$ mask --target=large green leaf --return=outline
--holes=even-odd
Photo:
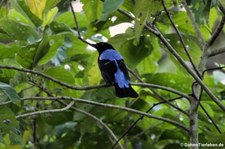
[[[31,44],[32,43],[33,43],[40,39],[38,32],[35,29],[35,28],[29,25],[27,25],[14,21],[6,19],[1,19],[0,22],[0,29],[4,30],[8,35],[11,39],[16,40],[25,41]]]
[[[84,4],[83,8],[86,15],[87,19],[90,23],[92,22],[100,19],[102,14],[102,8],[103,10],[102,6],[102,4],[103,6],[102,1],[96,0],[82,0],[80,1]]]
[[[63,23],[66,24],[66,25],[74,28],[76,26],[74,21],[72,12],[65,12],[63,13],[58,15],[56,19],[54,20],[59,23]],[[86,27],[88,26],[88,21],[85,15],[86,14],[76,12],[76,16],[79,23],[79,27],[81,30]]]
[[[11,101],[15,103],[16,101],[20,100],[20,98],[14,88],[13,89],[10,85],[0,82],[0,89]]]
[[[26,4],[32,13],[40,19],[42,20],[43,18],[43,11],[45,7],[46,3],[47,0],[31,0],[33,1],[28,0],[24,0]]]
[[[10,2],[14,9],[15,9],[29,20],[31,24],[34,24],[36,26],[40,26],[41,24],[41,20],[35,15],[34,15],[26,4],[24,0],[10,0]]]
[[[187,92],[187,93],[191,91],[191,84],[192,86],[191,78],[187,76],[182,76],[181,74],[165,73],[157,73],[153,74],[147,74],[142,76],[146,79],[146,83],[147,82],[164,86],[170,87],[178,90]]]
[[[135,35],[138,42],[142,34],[142,30],[143,30],[146,23],[146,21],[151,21],[151,14],[152,14],[161,9],[161,5],[160,1],[156,0],[138,0],[134,6],[134,10],[133,10],[135,17],[135,26],[134,24],[135,31]]]
[[[9,137],[9,139],[7,142],[3,142],[5,143],[14,144],[18,144],[22,142],[22,139],[20,135],[19,135],[20,133],[19,128],[19,124],[15,117],[15,114],[7,107],[5,107],[1,106],[0,111],[0,122],[1,120],[0,127],[1,130],[0,133],[1,136],[5,136],[5,135]]]
[[[143,60],[149,55],[150,55],[152,51],[152,47],[151,43],[149,39],[144,37],[141,38],[142,42],[138,43],[134,40],[135,38],[133,34],[134,33],[126,33],[124,34],[120,34],[115,36],[109,40],[109,44],[110,42],[121,54],[124,58],[128,66],[134,67]]]
[[[16,60],[22,67],[31,69],[32,68],[37,65],[35,64],[34,63],[34,59],[36,52],[36,46],[34,45],[30,45],[32,46],[27,46],[23,48],[20,49],[16,56]]]
[[[65,83],[72,84],[76,83],[75,82],[74,78],[70,71],[65,69],[63,66],[56,66],[58,67],[49,68],[44,71],[44,73],[52,77],[61,81]]]
[[[63,45],[64,40],[64,36],[62,35],[52,35],[54,36],[49,36],[48,38],[49,42],[47,48],[42,49],[43,51],[43,55],[40,55],[38,59],[36,60],[38,60],[38,64],[41,65],[45,64],[51,60],[57,53],[58,48]]]
[[[57,6],[57,4],[61,1],[59,0],[46,0],[46,2],[44,12],[48,12],[48,11],[56,6]]]
[[[102,11],[101,21],[106,21],[110,15],[118,9],[123,2],[123,0],[114,0],[113,2],[110,0],[105,0],[103,4],[103,13]]]
[[[0,42],[0,57],[1,59],[6,58],[11,58],[15,57],[16,52],[21,48],[18,44],[8,44],[10,45],[2,44]]]

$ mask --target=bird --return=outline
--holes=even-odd
[[[92,47],[96,48],[99,54],[98,59],[98,65],[102,76],[107,85],[108,84],[114,85],[115,89],[115,93],[117,97],[122,98],[128,97],[137,98],[138,96],[137,92],[133,89],[130,83],[130,79],[126,65],[123,58],[119,52],[113,48],[113,46],[108,43],[104,42],[98,42],[100,43],[92,44]]]

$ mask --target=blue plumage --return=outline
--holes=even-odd
[[[108,60],[112,61],[117,60],[122,60],[123,58],[116,50],[112,49],[107,49],[101,53],[99,57],[99,60]]]
[[[134,91],[129,82],[130,78],[129,79],[128,71],[124,62],[123,58],[110,44],[102,42],[101,42],[94,45],[93,46],[98,50],[99,54],[98,62],[101,73],[104,80],[109,84],[113,84],[115,87],[116,95],[119,97],[134,97],[134,98],[138,97],[138,94]]]
[[[129,88],[129,80],[126,79],[123,72],[121,71],[116,60],[114,60],[115,64],[116,64],[117,70],[114,75],[115,81],[115,83],[117,83],[120,89],[121,88]]]

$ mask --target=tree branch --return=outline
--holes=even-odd
[[[205,41],[199,29],[199,27],[195,20],[193,15],[189,7],[186,2],[186,0],[182,0],[184,1],[182,3],[185,9],[190,20],[195,31],[197,35],[197,37],[201,50],[203,51],[205,45]]]
[[[131,69],[127,68],[130,73],[135,77],[136,77],[137,80],[141,82],[142,83],[130,83],[133,85],[141,85],[147,87],[153,92],[156,97],[165,102],[169,105],[182,113],[186,115],[187,115],[189,114],[185,111],[176,106],[171,103],[166,100],[168,99],[166,99],[154,90],[153,88],[157,86],[158,85],[154,86],[156,85],[152,85],[145,83],[144,82],[139,76],[134,73]],[[170,90],[170,92],[174,93],[183,97],[187,99],[189,99],[189,96],[181,92],[171,89],[167,87],[162,87],[166,90]]]
[[[100,119],[94,115],[83,110],[79,109],[75,107],[71,107],[71,109],[88,117],[92,119],[102,126],[108,133],[108,135],[110,139],[111,142],[112,140],[112,144],[113,143],[118,140],[116,136],[110,128]],[[121,147],[119,148],[124,149],[122,145],[119,143],[118,142],[118,147]],[[58,100],[59,103],[60,101],[60,104],[65,105],[67,105],[63,102]]]
[[[144,118],[144,116],[141,116],[133,122],[128,128],[119,138],[115,143],[112,148],[114,148],[115,147],[117,143],[119,143],[121,139],[125,136],[135,127],[138,122]],[[166,101],[161,101],[163,102],[155,103],[145,112],[148,113],[155,107],[162,104],[167,103]],[[183,97],[179,97],[172,99],[168,100],[168,102],[171,102],[182,98]]]
[[[168,42],[163,35],[159,32],[156,36],[165,44],[168,49],[177,59],[186,70],[199,84],[205,91],[214,102],[225,112],[225,106],[211,91],[197,75],[193,71],[185,62],[181,56],[180,58],[180,56],[176,51]],[[157,27],[156,30],[158,30]]]
[[[201,75],[197,69],[190,55],[186,46],[183,38],[182,35],[176,26],[169,13],[165,5],[165,4],[164,0],[162,0],[162,4],[167,16],[176,32],[180,41],[187,56],[193,68],[198,76],[200,77]]]
[[[109,108],[116,109],[129,112],[132,113],[144,116],[155,119],[166,122],[173,125],[178,127],[188,132],[189,132],[189,129],[187,128],[182,124],[173,120],[166,118],[157,116],[150,114],[137,110],[131,108],[123,107],[116,105],[101,103],[89,100],[82,99],[78,98],[75,98],[63,96],[61,97],[31,97],[21,99],[23,100],[61,100],[59,99],[66,100],[74,100],[72,101],[86,104],[89,104],[102,107],[105,108]]]
[[[211,50],[208,51],[207,54],[208,57],[212,57],[223,53],[225,52],[225,47],[220,48]]]
[[[37,75],[52,81],[58,84],[74,90],[88,90],[102,88],[109,87],[111,86],[107,84],[103,84],[92,86],[86,86],[80,87],[71,85],[60,81],[56,79],[41,72],[36,71],[22,68],[18,68],[13,66],[1,66],[0,64],[0,69],[5,69],[14,70],[18,71],[32,74]],[[142,83],[135,82],[131,83],[133,85],[145,87],[149,87],[156,88],[168,91],[173,93],[184,97],[188,99],[188,97],[187,95],[183,93],[168,87],[166,87],[154,84]],[[8,104],[8,102],[4,103],[2,104]]]
[[[57,109],[45,110],[41,111],[33,112],[20,115],[18,115],[17,114],[16,119],[19,119],[32,116],[43,114],[49,113],[53,113],[65,111],[72,107],[75,102],[76,101],[70,101],[72,102],[65,107],[60,109]],[[40,97],[35,97],[38,98]]]
[[[90,43],[84,39],[83,38],[81,35],[80,30],[76,16],[72,5],[72,0],[70,3],[70,7],[72,12],[76,27],[78,35],[78,38],[83,42],[93,47],[93,44]]]
[[[149,25],[145,25],[145,27],[146,29],[156,35],[167,48],[174,56],[186,70],[201,86],[213,101],[225,112],[225,105],[222,103],[220,101],[210,90],[203,82],[194,71],[190,68],[189,67],[185,62],[183,59],[170,44],[167,40],[157,28],[155,25],[151,26],[155,29],[152,29]],[[128,16],[127,17],[134,19],[131,15],[127,15],[127,13],[122,13]],[[120,11],[122,11],[121,9]]]
[[[92,114],[77,108],[72,106],[70,109],[85,115],[96,121],[98,123],[108,132],[108,136],[110,136],[110,142],[111,140],[113,144],[116,140],[117,142],[117,138],[111,129],[101,120]],[[46,88],[45,88],[36,82],[34,81],[31,82],[35,84],[33,85],[35,85],[42,91],[46,93],[49,97],[53,97],[52,93]],[[59,102],[61,105],[66,106],[68,105],[64,102],[59,100],[56,101]],[[118,145],[121,148],[119,149],[124,149],[122,145],[119,142]]]
[[[223,29],[223,27],[225,23],[225,16],[223,16],[221,21],[220,22],[220,23],[216,29],[213,33],[211,37],[207,43],[205,49],[209,49],[207,48],[210,47],[215,41]]]

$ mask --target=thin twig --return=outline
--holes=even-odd
[[[76,101],[71,101],[70,104],[69,104],[65,107],[60,109],[56,109],[46,110],[34,112],[24,114],[18,115],[17,114],[16,119],[19,119],[32,116],[43,114],[49,113],[53,113],[65,111],[72,107],[75,102]],[[37,98],[39,98],[38,96]]]
[[[80,30],[76,16],[76,15],[73,8],[72,4],[72,0],[70,3],[70,7],[72,11],[73,16],[75,23],[78,35],[78,38],[83,42],[91,46],[93,46],[93,44],[89,43],[89,42],[82,38],[80,31]]]
[[[103,126],[104,129],[109,133],[113,140],[113,142],[119,139],[117,139],[117,138],[110,128],[103,122],[101,122],[103,121],[92,114],[77,108],[72,108],[73,110],[83,114],[93,119],[102,126]],[[122,145],[119,143],[116,144],[122,149],[124,149]]]
[[[34,74],[42,77],[52,81],[58,84],[74,90],[85,90],[94,89],[106,87],[108,87],[111,85],[104,84],[93,86],[89,86],[79,87],[68,84],[60,81],[52,77],[41,72],[36,71],[28,69],[23,68],[19,68],[12,66],[1,66],[0,64],[0,69],[4,69],[15,70],[22,72],[24,72]]]
[[[4,106],[8,104],[11,104],[13,102],[11,101],[5,101],[7,102],[0,103],[0,106]]]
[[[225,8],[221,2],[219,0],[219,7],[221,11],[223,14],[224,16],[225,14]]]
[[[177,90],[173,89],[169,87],[162,86],[160,85],[147,83],[137,82],[131,82],[132,85],[136,86],[147,87],[154,88],[158,89],[156,88],[160,89],[165,90],[170,92],[181,96],[187,99],[189,99],[189,96],[188,95]]]
[[[220,54],[225,53],[225,47],[220,48],[211,50],[208,51],[207,54],[208,57],[212,57]]]
[[[209,41],[207,42],[206,47],[207,48],[211,46],[215,41],[223,29],[225,22],[225,16],[223,16],[222,19],[219,24],[215,31],[213,33]]]

